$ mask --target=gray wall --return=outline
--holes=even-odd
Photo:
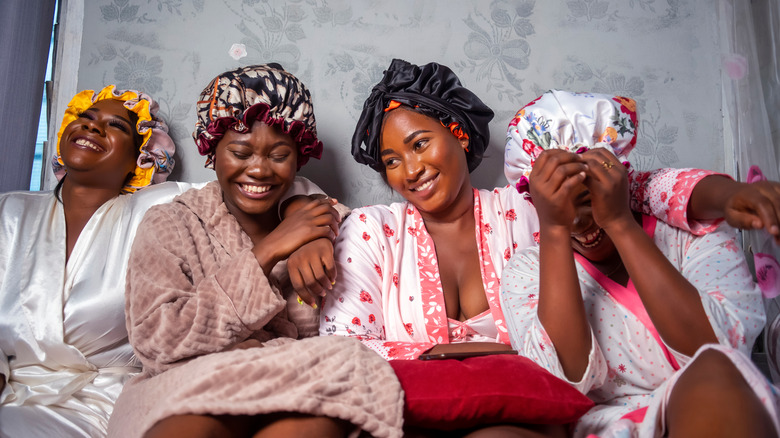
[[[474,173],[474,185],[483,188],[506,184],[501,170],[506,123],[520,107],[549,88],[616,93],[637,99],[640,113],[640,140],[631,160],[639,169],[692,166],[731,172],[724,151],[719,54],[716,17],[710,2],[669,0],[501,1],[428,0],[362,1],[338,0],[85,0],[77,88],[98,88],[110,83],[144,90],[157,97],[178,146],[175,178],[190,181],[213,180],[213,171],[204,168],[190,135],[195,120],[194,103],[203,87],[218,73],[243,65],[276,61],[301,78],[312,91],[320,136],[325,144],[323,159],[311,161],[301,172],[350,206],[391,201],[392,193],[373,171],[352,161],[349,144],[361,104],[392,58],[397,57],[416,63],[435,61],[449,65],[495,112],[489,156]],[[227,53],[233,43],[245,43],[249,55],[237,61]]]

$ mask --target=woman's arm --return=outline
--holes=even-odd
[[[587,184],[591,194],[593,220],[607,233],[618,252],[631,280],[634,284],[648,314],[664,342],[674,349],[691,357],[701,345],[718,341],[704,310],[698,291],[666,258],[634,218],[628,206],[628,193],[625,171],[621,166],[604,167],[600,163],[616,161],[610,151],[593,149],[583,155],[589,167]]]
[[[736,181],[728,177],[717,175],[713,175],[704,178],[694,187],[688,208],[690,217],[703,220],[721,218],[725,218],[728,223],[735,228],[748,229],[764,229],[774,237],[776,243],[780,243],[780,183],[771,181],[761,181],[749,184]]]
[[[251,249],[233,255],[231,260],[212,274],[206,275],[192,235],[184,226],[178,212],[164,206],[149,210],[139,226],[128,264],[126,306],[129,340],[145,368],[155,373],[162,372],[179,362],[205,354],[221,351],[247,339],[253,331],[259,330],[286,305],[279,292],[271,285]]]
[[[383,306],[383,298],[386,285],[392,284],[378,272],[385,266],[385,256],[380,239],[386,235],[383,227],[375,222],[372,217],[366,217],[365,221],[360,220],[360,210],[357,210],[344,221],[335,243],[335,255],[339,276],[332,288],[323,300],[323,306],[320,316],[320,335],[349,336],[359,338],[367,346],[387,359],[414,359],[436,344],[429,342],[415,342],[408,339],[391,339],[386,335],[385,324],[387,315]],[[414,330],[409,323],[409,329]]]
[[[540,277],[538,317],[555,347],[567,379],[579,382],[588,365],[588,358],[591,347],[591,330],[586,316],[571,244],[571,229],[575,216],[575,203],[584,179],[579,163],[573,160],[572,154],[558,150],[549,150],[540,155],[531,174],[531,195],[539,217],[540,229]]]

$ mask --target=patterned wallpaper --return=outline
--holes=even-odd
[[[243,65],[276,61],[303,80],[312,92],[320,137],[326,145],[321,161],[313,160],[300,172],[352,207],[395,200],[391,191],[371,169],[354,162],[349,152],[352,133],[364,99],[394,56],[416,63],[435,61],[446,64],[496,112],[488,156],[473,174],[473,183],[481,189],[506,184],[501,169],[506,125],[517,109],[549,88],[615,93],[636,98],[641,116],[640,139],[630,161],[641,169],[693,166],[725,171],[721,106],[720,63],[715,15],[706,2],[671,0],[520,0],[514,1],[416,0],[86,0],[78,88],[97,88],[109,83],[145,90],[157,98],[178,147],[174,178],[190,181],[214,180],[213,171],[204,168],[190,135],[195,122],[194,104],[201,90],[217,73]],[[233,44],[243,44],[247,55],[237,60],[230,56]]]

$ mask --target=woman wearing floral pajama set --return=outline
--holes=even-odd
[[[551,91],[520,110],[510,125],[507,146],[508,177],[526,182],[533,174],[531,189],[541,224],[541,247],[528,248],[514,255],[503,272],[501,298],[513,347],[593,399],[598,404],[575,424],[574,437],[733,436],[776,436],[778,429],[778,393],[747,357],[765,322],[761,293],[753,281],[732,229],[724,224],[709,234],[697,236],[643,215],[632,215],[628,208],[624,160],[636,141],[636,117],[632,100],[614,96]],[[572,151],[594,148],[583,154],[589,164],[586,181],[555,178],[549,158],[560,151],[541,152],[556,148]]]
[[[386,359],[412,359],[436,345],[435,353],[460,347],[452,344],[483,341],[495,348],[508,347],[509,339],[499,300],[499,281],[505,264],[515,252],[537,245],[539,226],[532,203],[510,186],[483,191],[472,187],[468,174],[478,166],[489,141],[488,124],[494,114],[469,90],[464,88],[450,69],[435,63],[419,66],[395,59],[367,99],[353,139],[353,157],[383,174],[392,188],[408,200],[404,202],[355,209],[341,226],[335,249],[338,278],[324,301],[320,319],[320,335],[357,336]],[[712,171],[666,169],[649,173],[637,172],[631,182],[635,207],[680,227],[689,226],[686,210],[694,185]],[[397,152],[404,146],[390,147],[389,129],[396,127],[395,119],[415,135],[407,140],[419,158],[401,160]],[[448,272],[461,261],[466,264],[454,275]],[[400,167],[404,181],[394,184]],[[459,218],[450,217],[454,210],[463,213]],[[706,229],[702,224],[692,223],[697,230]],[[408,134],[397,132],[403,140]],[[709,179],[728,180],[717,176]],[[579,159],[573,154],[568,160]]]

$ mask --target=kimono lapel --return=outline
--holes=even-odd
[[[575,252],[575,257],[582,267],[587,271],[589,275],[601,285],[613,298],[636,317],[647,329],[652,335],[662,350],[669,363],[675,370],[679,370],[680,367],[676,360],[662,340],[643,304],[633,283],[630,279],[626,287],[624,287],[603,274],[584,257]],[[643,228],[652,240],[657,219],[656,218],[643,215]]]
[[[408,204],[407,214],[412,215],[412,224],[406,231],[415,238],[416,252],[426,333],[430,342],[441,343],[449,343],[449,334],[448,321],[435,246],[433,239],[427,231],[423,220],[419,212],[412,204]],[[489,236],[492,232],[490,225],[484,222],[479,191],[473,188],[475,225],[475,236],[480,262],[480,271],[490,311],[498,330],[500,341],[506,344],[510,343],[499,298],[500,284],[490,253],[489,242]]]
[[[234,256],[243,250],[252,247],[251,239],[243,230],[236,219],[228,210],[222,198],[222,191],[217,181],[212,181],[199,190],[192,190],[188,192],[191,196],[181,196],[178,201],[183,203],[204,221],[205,229],[214,243],[220,245],[224,250],[228,257]]]

